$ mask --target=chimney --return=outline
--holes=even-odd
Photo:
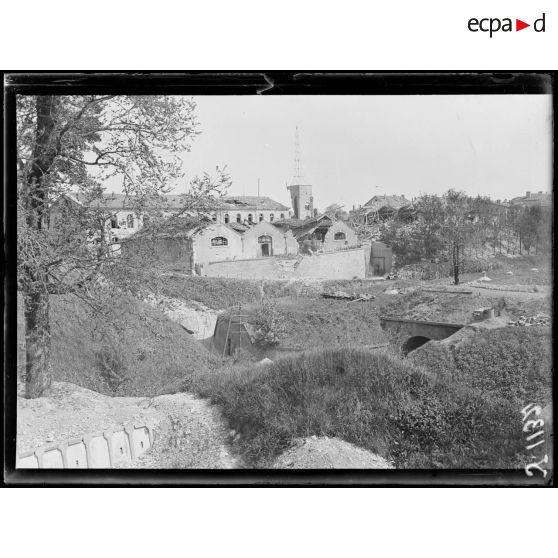
[[[526,192],[526,197],[529,198],[531,197],[531,192],[529,191]]]

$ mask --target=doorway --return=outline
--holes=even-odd
[[[258,238],[258,243],[261,248],[260,252],[262,257],[268,257],[272,255],[272,237],[269,235],[263,235]]]

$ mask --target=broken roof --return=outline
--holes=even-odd
[[[324,227],[330,228],[334,221],[326,215],[322,215],[322,216],[315,218],[303,220],[297,219],[286,219],[272,222],[274,225],[283,229],[288,229],[292,230],[293,236],[297,239],[308,234],[313,233],[317,228]]]
[[[268,197],[252,196],[224,196],[215,199],[213,203],[207,203],[208,207],[213,205],[214,209],[231,210],[237,209],[259,211],[257,210],[278,211],[289,211],[289,207],[275,201]],[[120,209],[131,209],[133,206],[133,196],[111,192],[104,192],[101,197],[92,200],[82,193],[76,193],[66,194],[66,197],[82,205],[86,205],[90,207],[104,207],[115,210]],[[158,196],[153,200],[160,203],[164,208],[173,209],[180,209],[184,207],[184,194],[166,194]]]
[[[372,197],[365,205],[364,203],[363,209],[367,209],[371,210],[376,211],[384,207],[390,207],[395,209],[399,209],[404,206],[410,205],[411,203],[405,196],[389,195],[379,195]]]
[[[235,209],[247,210],[252,209],[255,211],[259,210],[284,211],[288,211],[289,207],[275,201],[268,197],[252,196],[224,196],[218,199],[222,202],[222,208],[234,210]]]
[[[60,198],[64,197],[84,206],[99,208],[105,208],[114,210],[123,209],[133,209],[133,204],[134,198],[126,194],[122,194],[111,192],[105,192],[99,197],[93,198],[83,193],[82,192],[63,194]],[[153,201],[157,201],[166,208],[179,209],[183,207],[183,195],[162,195],[155,198]]]
[[[153,239],[172,238],[190,238],[198,232],[215,222],[210,219],[202,217],[200,218],[188,216],[180,216],[178,217],[171,217],[164,220],[146,225],[136,233],[125,239],[125,241],[146,239],[147,238]]]

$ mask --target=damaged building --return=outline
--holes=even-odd
[[[302,253],[319,253],[359,247],[357,233],[343,221],[337,221],[325,215],[312,219],[299,220],[295,219],[284,220],[274,224],[285,231],[290,230],[297,241],[300,247]]]
[[[141,257],[184,273],[204,275],[208,264],[216,262],[253,259],[298,254],[298,244],[291,231],[284,231],[270,223],[262,221],[251,226],[240,223],[226,223],[206,218],[172,217],[158,224],[149,225],[121,243],[121,250],[124,255],[132,257]]]

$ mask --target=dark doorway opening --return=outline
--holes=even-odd
[[[269,235],[263,235],[258,238],[258,242],[261,247],[261,256],[268,257],[272,255],[272,237]]]
[[[431,339],[421,336],[415,336],[408,339],[402,346],[402,351],[405,356],[412,351],[413,351],[430,341]]]
[[[373,274],[376,276],[380,276],[385,274],[385,257],[372,257],[372,262]]]

